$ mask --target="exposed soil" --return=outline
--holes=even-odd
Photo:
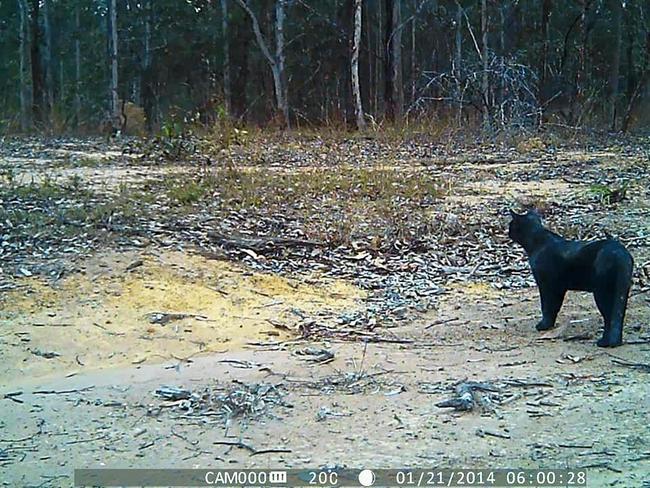
[[[277,263],[294,255],[271,256],[219,254],[217,260],[192,245],[149,242],[136,249],[107,248],[58,259],[75,261],[62,276],[14,276],[20,264],[3,265],[0,323],[0,350],[6,366],[0,376],[0,477],[4,486],[71,486],[73,469],[81,467],[367,467],[546,468],[587,467],[590,486],[650,487],[650,333],[650,296],[647,289],[649,192],[643,148],[628,151],[609,148],[527,156],[523,167],[516,152],[497,160],[450,154],[448,167],[421,157],[456,181],[453,191],[431,212],[463,217],[467,212],[502,229],[505,221],[486,209],[514,197],[547,204],[551,222],[576,236],[606,229],[624,238],[635,257],[637,272],[626,323],[625,345],[609,351],[595,347],[602,323],[589,294],[571,293],[560,314],[558,328],[540,335],[534,328],[539,312],[538,300],[520,251],[491,261],[506,245],[503,237],[485,237],[484,242],[436,244],[435,253],[419,257],[424,263],[455,252],[463,244],[486,256],[483,261],[441,261],[434,298],[422,309],[410,304],[385,311],[373,305],[389,298],[371,289],[362,269],[354,279],[329,268],[303,266],[300,272],[270,272]],[[274,384],[284,395],[284,403],[267,407],[255,417],[239,416],[229,421],[186,411],[181,403],[165,401],[153,393],[166,384],[200,392],[208,387],[226,393],[242,384]],[[604,174],[631,174],[627,200],[617,205],[588,207],[581,187],[573,179],[597,170]],[[453,396],[456,383],[466,380],[491,383],[499,392],[483,395],[483,405],[470,412],[458,412],[435,405]],[[399,257],[365,256],[358,250],[342,269],[372,262],[399,285],[418,287],[400,277],[420,273],[412,261],[392,265]],[[316,364],[303,354],[308,346],[334,352],[334,359]],[[352,334],[348,317],[365,313],[373,323]],[[246,448],[214,444],[223,441],[242,442],[255,450],[280,449],[291,452],[257,454]],[[24,174],[41,173],[39,162],[22,160]],[[80,175],[98,175],[93,167],[79,167]],[[47,152],[40,160],[51,162],[56,155]],[[164,319],[154,313],[187,315]],[[313,154],[301,144],[293,150]],[[131,174],[145,173],[135,165]]]

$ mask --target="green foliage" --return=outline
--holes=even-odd
[[[170,199],[181,204],[190,204],[198,202],[206,195],[208,188],[202,182],[192,181],[187,181],[175,182],[170,184],[167,190],[167,194]]]
[[[627,196],[627,185],[617,186],[610,186],[602,184],[594,184],[589,187],[588,192],[590,196],[605,205],[610,205],[624,200]]]
[[[155,139],[165,158],[169,161],[178,161],[188,157],[195,152],[196,148],[195,143],[195,139],[191,131],[180,122],[176,121],[168,121],[163,124],[161,128],[160,133]]]

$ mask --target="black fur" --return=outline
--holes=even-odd
[[[603,337],[596,343],[602,347],[614,347],[622,344],[622,330],[631,282],[633,266],[632,256],[620,242],[610,239],[591,242],[567,240],[543,227],[540,216],[534,211],[530,211],[522,216],[511,211],[512,220],[509,226],[509,237],[524,248],[528,256],[531,269],[539,289],[542,309],[542,320],[536,325],[539,331],[553,328],[567,290],[576,290],[593,292],[597,306],[604,319],[604,328]]]

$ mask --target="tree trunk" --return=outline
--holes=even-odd
[[[373,107],[371,102],[377,99],[378,82],[374,68],[373,63],[378,63],[378,59],[374,55],[371,35],[365,35],[365,49],[368,54],[367,58],[368,64],[368,91],[369,109],[376,113],[377,107]],[[368,33],[370,33],[372,28],[371,19],[371,14],[372,10],[368,3],[362,5],[363,10],[362,15],[365,25],[363,28]],[[346,56],[346,70],[347,72],[348,56]]]
[[[75,51],[75,95],[74,100],[75,126],[78,128],[81,122],[81,90],[82,86],[81,83],[81,44],[80,40],[81,34],[80,7],[78,3],[75,3],[75,39],[74,43]]]
[[[382,63],[380,62],[384,56],[382,49],[383,40],[382,39],[382,28],[376,28],[375,45],[375,51],[374,55],[376,60],[375,67],[375,97],[373,101],[372,113],[376,115],[379,113],[380,101],[380,88],[382,85]],[[381,27],[383,18],[382,13],[382,1],[375,2],[376,7],[377,19],[376,25]],[[371,36],[372,30],[367,30],[367,36]],[[351,0],[353,7],[354,12],[354,0]],[[354,32],[354,24],[352,29]]]
[[[411,82],[410,104],[415,103],[417,82],[416,63],[416,18],[414,15],[411,21],[411,53],[410,60]]]
[[[619,91],[619,79],[622,36],[621,28],[622,12],[621,0],[611,0],[612,8],[612,25],[614,32],[614,44],[612,47],[612,57],[610,65],[609,82],[609,99],[608,116],[610,128],[614,132],[616,129],[617,106]]]
[[[284,119],[284,123],[289,127],[289,119],[288,115],[289,111],[283,80],[285,76],[284,69],[284,8],[285,0],[276,0],[276,20],[275,24],[276,38],[276,55],[272,55],[270,50],[262,34],[257,17],[250,8],[246,0],[236,0],[245,11],[251,20],[254,34],[259,47],[268,62],[272,72],[273,78],[276,103],[278,114]]]
[[[222,18],[223,51],[223,66],[224,100],[225,110],[229,118],[231,115],[231,95],[230,50],[228,23],[228,9],[227,0],[221,0]]]
[[[20,18],[19,31],[19,53],[20,63],[19,67],[20,73],[20,107],[21,111],[20,122],[20,127],[23,132],[27,131],[31,128],[32,122],[31,118],[32,102],[32,97],[30,77],[29,73],[30,53],[29,22],[28,15],[29,17],[28,7],[25,0],[17,0]]]
[[[41,31],[39,23],[40,9],[40,0],[32,0],[31,5],[31,17],[30,21],[31,25],[31,65],[32,87],[32,104],[33,120],[36,122],[42,122],[44,114],[44,85],[43,72],[41,66],[41,60],[40,45]]]
[[[632,5],[626,5],[624,12],[624,18],[625,26],[624,30],[626,34],[626,66],[627,64],[625,95],[627,100],[629,101],[633,94],[636,86],[636,73],[634,61],[635,27],[635,17],[634,10]]]
[[[285,44],[284,31],[285,9],[285,0],[276,0],[275,7],[276,17],[275,21],[276,43],[277,74],[275,83],[276,89],[279,93],[277,97],[278,103],[278,108],[283,115],[284,122],[288,128],[290,124],[289,115],[287,81],[285,69]]]
[[[233,39],[231,56],[232,80],[233,91],[232,94],[232,115],[238,118],[243,118],[247,111],[247,87],[250,79],[249,72],[249,65],[250,45],[252,41],[252,32],[248,25],[246,18],[242,19],[233,16],[231,26],[230,24]]]
[[[542,45],[542,50],[538,72],[539,88],[538,100],[543,112],[546,101],[547,93],[547,85],[548,63],[550,40],[550,17],[553,5],[552,4],[552,0],[543,0],[542,7],[541,31]]]
[[[401,0],[385,0],[386,18],[385,37],[385,99],[386,115],[389,120],[395,120],[401,118],[403,105],[403,99],[402,78],[401,74],[402,68],[401,45],[401,13],[400,4]]]
[[[481,7],[482,44],[482,54],[481,52],[483,66],[482,81],[483,113],[483,119],[484,127],[488,128],[490,125],[489,78],[488,39],[488,21],[487,0],[482,0]]]
[[[143,50],[141,70],[141,85],[140,89],[142,101],[146,122],[146,128],[148,132],[152,132],[156,119],[156,103],[155,99],[153,74],[152,69],[153,59],[151,46],[152,30],[153,0],[146,0],[143,2],[144,12],[144,29]]]
[[[108,0],[109,42],[110,73],[109,94],[109,115],[114,129],[121,127],[120,118],[118,87],[118,44],[117,19],[116,0]]]
[[[505,43],[506,15],[504,11],[506,7],[505,2],[502,2],[499,6],[499,53],[500,57],[499,64],[500,72],[498,78],[498,93],[495,98],[496,100],[495,105],[499,107],[500,124],[504,127],[507,115],[505,111],[506,108],[504,103],[505,97],[505,58],[506,54]]]
[[[580,30],[581,38],[579,47],[578,66],[576,73],[574,92],[574,96],[571,105],[571,114],[570,119],[571,123],[576,123],[581,116],[584,92],[586,84],[587,72],[588,27],[587,22],[588,11],[591,0],[582,0],[582,7],[580,17]]]
[[[639,81],[632,94],[628,103],[621,127],[622,132],[627,132],[629,128],[634,110],[640,103],[642,93],[646,90],[646,86],[650,80],[650,31],[646,35],[646,42],[644,64],[642,71],[639,77]]]
[[[357,129],[361,130],[366,128],[363,110],[360,90],[359,77],[359,54],[361,38],[362,18],[362,0],[354,0],[355,13],[354,14],[354,31],[351,55],[351,80]]]
[[[457,115],[457,123],[460,127],[462,116],[463,103],[462,94],[462,84],[461,80],[462,72],[462,32],[463,8],[459,0],[457,0],[456,20],[455,31],[455,43],[454,66],[454,76],[456,83]]]
[[[43,51],[43,66],[45,73],[45,116],[49,121],[54,103],[54,74],[52,54],[52,32],[50,18],[50,11],[51,7],[50,0],[43,0],[42,5],[44,38]]]

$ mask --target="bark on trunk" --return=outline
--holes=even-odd
[[[454,67],[454,75],[456,82],[457,115],[457,123],[460,127],[461,122],[463,105],[462,94],[462,84],[461,80],[462,66],[462,31],[463,9],[459,1],[457,0],[456,18]]]
[[[389,120],[395,120],[401,118],[403,103],[403,92],[401,84],[402,78],[401,73],[402,69],[401,54],[401,17],[400,0],[385,0],[385,7],[386,11],[385,44],[385,97],[386,115]]]
[[[481,9],[482,42],[482,54],[481,52],[483,66],[482,81],[483,113],[483,123],[486,128],[490,126],[490,115],[489,86],[489,74],[488,70],[489,66],[488,51],[488,23],[487,0],[482,0]]]
[[[539,89],[538,100],[543,111],[547,95],[547,85],[548,63],[550,40],[550,17],[552,9],[552,0],[543,0],[542,7],[541,32],[542,42],[542,50],[538,75],[539,81]]]
[[[247,112],[247,87],[250,79],[249,72],[249,61],[250,45],[252,41],[252,31],[246,22],[245,26],[243,21],[247,22],[248,19],[244,19],[233,17],[233,21],[231,28],[233,35],[231,66],[233,68],[232,75],[232,84],[233,88],[232,97],[232,105],[233,115],[238,118],[243,119]]]
[[[634,60],[635,28],[634,7],[630,5],[626,5],[624,15],[626,38],[626,63],[627,67],[625,92],[626,98],[629,102],[633,94],[636,86],[636,78],[637,74],[635,69]]]
[[[80,10],[78,2],[75,6],[75,40],[74,44],[75,48],[75,94],[74,101],[75,125],[78,129],[81,121],[81,45],[80,41],[81,33]]]
[[[20,22],[19,27],[19,53],[20,63],[19,67],[20,73],[20,107],[21,111],[20,122],[21,131],[27,131],[31,128],[32,122],[31,118],[32,100],[31,86],[29,70],[30,59],[29,26],[28,18],[29,14],[26,0],[17,0],[18,5]]]
[[[411,88],[410,99],[409,103],[411,104],[415,103],[417,82],[416,65],[416,18],[414,15],[411,21],[411,49],[410,62],[411,84]]]
[[[40,0],[32,0],[31,5],[31,16],[30,20],[31,38],[31,65],[32,87],[33,94],[32,99],[32,103],[33,120],[39,123],[43,121],[44,107],[44,85],[43,72],[41,68],[41,60],[40,45],[41,31],[39,23],[40,9]]]
[[[356,125],[359,130],[365,129],[366,125],[363,110],[360,90],[359,77],[359,53],[361,38],[362,16],[362,0],[354,0],[355,13],[354,14],[354,32],[351,53],[351,79],[355,113]]]
[[[151,45],[153,6],[152,0],[145,0],[144,5],[144,28],[143,51],[141,71],[141,85],[140,89],[146,122],[146,128],[148,132],[152,132],[156,119],[156,106],[153,82],[152,64],[153,60]]]
[[[611,131],[616,131],[617,106],[619,91],[619,79],[622,37],[621,28],[622,10],[621,0],[611,0],[612,6],[612,25],[614,32],[614,43],[610,67],[609,80],[609,98],[608,117]]]
[[[108,0],[109,40],[110,73],[109,94],[110,117],[114,129],[120,128],[120,116],[118,90],[118,45],[117,22],[116,0]]]
[[[222,20],[223,50],[223,72],[224,94],[224,103],[226,112],[229,117],[231,116],[231,89],[230,56],[230,52],[228,16],[228,9],[227,0],[221,0]]]
[[[628,103],[621,127],[622,132],[627,132],[631,123],[632,117],[634,110],[640,102],[642,93],[646,90],[646,86],[650,80],[650,33],[646,33],[646,46],[644,62],[644,66],[640,76],[638,84],[636,86]]]
[[[283,116],[285,124],[289,127],[289,110],[288,103],[287,82],[285,68],[285,53],[284,49],[285,45],[284,31],[285,11],[285,0],[276,0],[275,7],[276,17],[275,21],[276,41],[277,74],[275,83],[276,89],[279,93],[278,98],[278,108],[281,112]]]
[[[579,47],[579,52],[578,67],[576,73],[574,95],[571,106],[570,123],[576,123],[579,119],[582,108],[587,76],[587,60],[588,38],[588,31],[587,20],[589,8],[591,0],[582,0],[582,6],[580,18],[580,29],[581,39]]]
[[[44,115],[49,120],[54,103],[54,74],[52,54],[52,32],[50,18],[50,11],[51,9],[50,0],[44,0],[42,4],[44,40],[43,49],[43,66],[45,74],[45,98]]]

